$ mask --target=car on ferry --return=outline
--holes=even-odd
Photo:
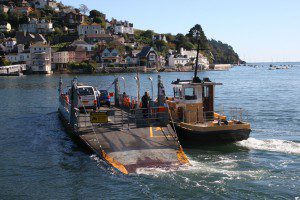
[[[99,105],[107,105],[109,107],[111,106],[111,102],[110,95],[107,90],[101,90],[100,91],[99,90],[100,94],[98,99]]]
[[[96,109],[97,105],[97,92],[95,88],[91,86],[88,86],[82,85],[77,87],[77,91],[80,97],[80,99],[78,101],[78,108],[92,109]]]

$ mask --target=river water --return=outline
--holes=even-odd
[[[265,67],[252,68],[248,67],[237,67],[227,71],[212,71],[200,73],[201,77],[208,77],[217,82],[222,82],[223,86],[217,86],[216,93],[217,106],[232,107],[244,107],[248,112],[248,118],[252,125],[253,130],[249,139],[235,144],[220,146],[204,146],[197,150],[190,149],[185,150],[193,166],[170,172],[157,169],[139,169],[138,174],[125,176],[114,172],[94,155],[90,155],[78,146],[65,132],[58,118],[57,110],[58,102],[57,97],[58,75],[44,76],[0,77],[0,98],[1,106],[0,125],[0,199],[201,199],[299,199],[300,195],[300,65],[286,70],[269,70]],[[98,87],[108,89],[114,78],[114,75],[98,76],[87,76],[83,75],[78,77],[80,82],[88,83]],[[171,94],[170,83],[177,78],[190,79],[194,73],[186,72],[184,73],[161,73],[163,81],[169,95]],[[121,74],[126,81],[126,86],[120,81],[121,89],[132,95],[136,94],[134,74]],[[148,79],[150,75],[156,80],[156,74],[141,74],[142,91],[151,90],[151,85]],[[64,84],[68,85],[74,76],[63,75]]]

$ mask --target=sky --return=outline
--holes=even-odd
[[[300,61],[300,0],[149,0],[71,0],[63,0],[63,4],[77,7],[81,4],[87,5],[90,10],[95,9],[105,13],[108,19],[115,18],[119,20],[126,20],[134,24],[134,28],[145,30],[149,29],[159,33],[170,33],[174,34],[181,33],[185,34],[196,24],[200,24],[205,32],[207,37],[230,44],[243,60],[250,62],[287,62]]]

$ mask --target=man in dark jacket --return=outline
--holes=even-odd
[[[148,108],[150,99],[150,97],[148,92],[145,92],[144,96],[142,98],[142,102],[143,116],[146,117],[147,117],[148,112]]]

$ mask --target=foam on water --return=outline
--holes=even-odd
[[[260,177],[268,171],[264,170],[246,170],[248,171],[241,170],[237,170],[237,163],[244,160],[237,160],[229,158],[222,158],[221,161],[214,162],[208,161],[197,161],[190,158],[189,157],[190,163],[190,165],[180,166],[182,167],[169,169],[157,168],[140,168],[137,170],[137,174],[147,175],[151,175],[155,177],[157,177],[164,174],[174,174],[174,172],[200,173],[202,173],[206,175],[204,176],[209,176],[217,174],[220,174],[223,180],[228,179],[242,179],[246,177],[255,179]]]
[[[250,138],[247,140],[241,141],[236,143],[237,145],[251,149],[261,150],[268,151],[279,152],[291,154],[300,154],[300,143],[290,141],[282,140],[271,139],[269,140],[259,140],[254,138]]]

